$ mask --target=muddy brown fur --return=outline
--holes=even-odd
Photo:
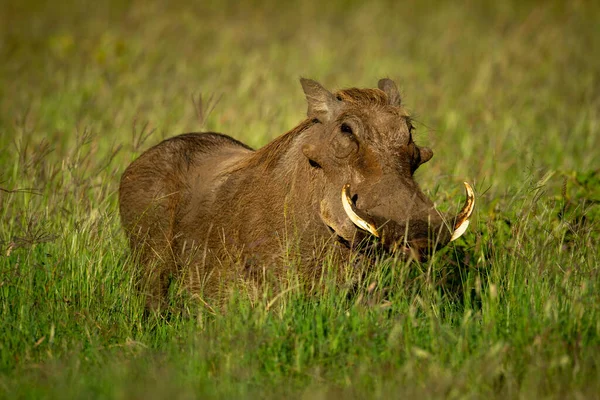
[[[181,279],[189,292],[207,299],[216,298],[234,281],[243,280],[257,282],[266,274],[280,278],[295,259],[301,275],[313,278],[320,275],[324,259],[349,260],[356,249],[371,241],[370,235],[356,227],[344,212],[340,198],[342,186],[350,183],[355,206],[374,221],[383,235],[376,245],[391,252],[399,248],[421,254],[449,242],[450,234],[441,216],[413,179],[413,172],[433,155],[430,149],[417,146],[412,139],[410,117],[402,105],[396,85],[389,79],[380,80],[378,89],[345,89],[332,94],[315,81],[301,79],[308,104],[308,116],[299,125],[256,151],[231,137],[216,133],[188,133],[168,139],[146,151],[125,170],[118,192],[121,218],[132,249],[137,255],[148,308],[155,309],[163,306],[171,277]],[[362,251],[363,257],[370,258],[368,252]]]

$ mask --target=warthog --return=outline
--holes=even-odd
[[[119,197],[121,218],[132,248],[140,257],[141,269],[149,307],[157,307],[165,297],[170,276],[180,276],[193,293],[202,290],[208,297],[223,280],[230,279],[234,263],[241,272],[250,275],[259,268],[275,270],[292,250],[307,270],[318,270],[326,249],[346,257],[352,249],[382,248],[384,252],[400,252],[419,258],[457,238],[466,229],[474,204],[473,192],[466,182],[467,201],[457,217],[444,218],[422,192],[412,176],[418,167],[431,159],[433,152],[428,148],[418,146],[413,140],[411,119],[401,104],[401,99],[395,83],[388,79],[379,80],[378,89],[345,89],[333,94],[313,80],[300,79],[308,105],[308,117],[296,127],[256,151],[231,137],[216,133],[188,133],[165,140],[144,153],[127,168],[121,179]]]

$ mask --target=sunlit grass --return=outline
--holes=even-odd
[[[497,397],[595,397],[600,390],[600,290],[599,266],[600,213],[600,65],[599,6],[584,2],[438,4],[434,0],[404,4],[332,2],[290,4],[219,2],[191,5],[186,2],[31,3],[0,5],[0,267],[0,395],[4,397],[225,397],[332,397]],[[144,299],[136,292],[132,259],[119,223],[116,193],[121,172],[139,154],[164,138],[187,131],[210,130],[224,132],[257,148],[301,121],[306,109],[298,77],[315,78],[328,87],[374,87],[381,76],[396,79],[417,122],[417,142],[433,147],[435,157],[416,173],[421,185],[443,211],[459,208],[462,179],[474,183],[478,196],[476,217],[465,236],[422,265],[384,259],[353,294],[346,285],[326,280],[318,296],[305,292],[292,275],[283,294],[268,286],[252,295],[240,287],[223,310],[196,303],[174,289],[171,312],[161,316],[144,315]]]

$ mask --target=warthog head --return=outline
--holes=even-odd
[[[301,82],[308,102],[308,116],[315,124],[303,135],[302,152],[310,164],[318,185],[315,191],[319,195],[321,219],[343,242],[351,246],[368,238],[374,238],[389,251],[400,251],[421,259],[432,249],[441,247],[462,235],[468,225],[474,204],[473,190],[466,182],[467,200],[458,216],[443,216],[434,207],[432,201],[425,196],[415,181],[413,176],[418,167],[432,158],[433,152],[428,148],[418,146],[413,140],[411,119],[401,104],[401,99],[395,83],[387,78],[379,81],[378,89],[347,89],[333,94],[314,81],[302,78]]]

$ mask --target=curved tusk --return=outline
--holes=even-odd
[[[466,199],[465,203],[463,207],[457,216],[453,234],[450,240],[451,242],[459,238],[465,232],[468,227],[470,222],[469,219],[473,211],[475,203],[475,199],[474,192],[472,188],[467,182],[463,182],[466,190]]]
[[[350,219],[355,225],[364,230],[367,231],[377,237],[379,237],[379,234],[373,223],[367,221],[362,217],[359,216],[350,196],[350,183],[344,185],[343,189],[341,194],[343,207],[346,213]]]

